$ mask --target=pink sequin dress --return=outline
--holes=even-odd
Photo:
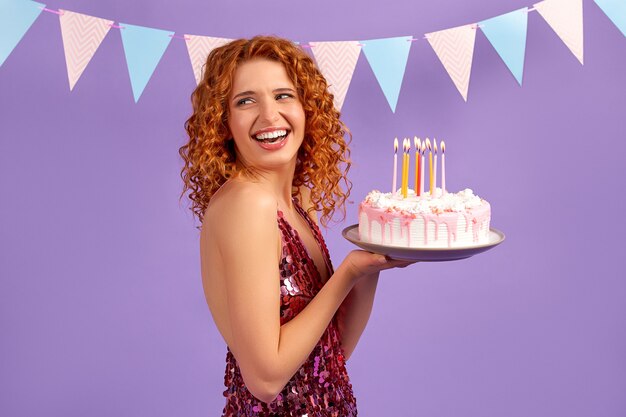
[[[239,416],[260,416],[352,417],[357,415],[356,402],[345,366],[336,319],[336,316],[330,323],[308,358],[292,377],[274,401],[270,403],[261,402],[250,393],[245,385],[238,365],[230,350],[227,350],[224,395],[227,400],[223,413],[224,417]],[[323,286],[320,274],[297,232],[284,218],[282,212],[278,211],[278,226],[280,230],[282,243],[282,254],[280,262],[280,292],[281,296],[280,315],[281,325],[288,322],[302,311]],[[305,218],[323,254],[328,269],[331,275],[333,271],[327,248],[319,229],[294,199],[294,204],[299,214]]]

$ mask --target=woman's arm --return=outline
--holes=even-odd
[[[378,283],[379,272],[365,277],[355,284],[339,308],[337,314],[338,324],[341,337],[341,342],[346,360],[350,358],[366,326],[370,316]],[[308,212],[311,206],[310,197],[310,189],[304,186],[299,189],[302,200],[302,207]],[[316,211],[311,211],[310,217],[317,223]]]
[[[216,206],[215,215],[210,217],[207,233],[219,244],[228,304],[228,312],[232,338],[229,346],[237,360],[247,387],[253,395],[263,401],[268,402],[274,399],[310,354],[342,302],[361,276],[372,274],[382,269],[395,266],[394,262],[387,262],[383,256],[361,251],[352,251],[311,302],[292,320],[281,326],[279,313],[280,309],[279,278],[277,246],[280,242],[277,224],[276,202],[274,198],[251,188],[222,198],[223,210]]]
[[[337,319],[339,327],[339,333],[341,336],[341,347],[343,348],[346,361],[350,358],[369,320],[376,293],[376,288],[378,284],[378,271],[377,273],[364,277],[356,283],[339,308],[337,312]],[[309,211],[311,207],[311,190],[305,186],[299,187],[299,193],[301,197],[302,206],[313,220],[318,223],[317,216],[317,212],[313,210]]]
[[[351,356],[368,322],[371,313],[378,281],[379,277],[379,273],[374,273],[360,280],[352,289],[339,308],[337,315],[339,331],[341,336],[341,342],[344,352],[345,360],[348,360]]]

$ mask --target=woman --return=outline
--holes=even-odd
[[[256,37],[249,40],[237,40],[212,51],[207,60],[204,77],[192,95],[193,113],[185,125],[190,141],[179,150],[185,162],[181,175],[193,204],[192,209],[202,223],[200,242],[203,284],[206,298],[214,320],[228,347],[225,381],[227,401],[224,416],[276,415],[285,416],[356,416],[356,403],[344,363],[350,357],[369,318],[380,270],[408,264],[363,251],[352,251],[334,272],[327,249],[317,226],[317,212],[321,212],[321,221],[325,226],[337,208],[345,212],[343,205],[349,193],[347,148],[344,138],[348,131],[341,122],[325,80],[308,55],[290,41],[271,37]],[[342,181],[348,190],[341,190]]]

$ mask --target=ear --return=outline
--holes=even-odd
[[[233,161],[235,161],[237,157],[236,144],[233,138],[232,137],[228,137],[224,142],[224,146],[227,150],[231,157]]]

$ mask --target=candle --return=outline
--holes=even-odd
[[[442,139],[440,143],[441,147],[442,156],[441,160],[442,176],[442,190],[443,194],[446,194],[446,190],[445,169],[445,143]]]
[[[404,193],[405,181],[406,159],[406,139],[403,139],[402,145],[403,149],[402,161],[401,180],[401,187],[400,194],[403,198]]]
[[[398,141],[397,136],[394,140],[394,156],[393,169],[392,190],[393,196],[395,197],[397,193],[397,159]]]
[[[429,191],[432,197],[433,193],[433,187],[434,183],[433,178],[433,172],[432,161],[433,163],[432,154],[432,147],[429,138],[427,138],[426,141],[426,146],[429,152],[429,181],[430,179],[429,190]]]
[[[425,165],[424,156],[426,148],[425,143],[426,142],[422,142],[420,152],[421,156],[420,171],[420,197],[424,191],[424,167]]]
[[[406,149],[407,147],[406,156],[407,160],[406,177],[404,193],[403,195],[405,199],[406,197],[407,199],[408,191],[409,174],[410,170],[410,155],[411,143],[409,138],[407,138],[406,141]]]
[[[407,198],[408,186],[408,176],[410,168],[409,169],[410,161],[410,140],[406,138],[403,141],[403,148],[404,152],[403,159],[402,185],[401,193],[403,198]]]
[[[416,196],[420,196],[420,190],[419,186],[420,182],[420,157],[419,159],[421,144],[420,139],[414,136],[415,154],[416,165],[415,172],[415,192]]]
[[[436,139],[433,139],[434,157],[434,169],[433,167],[434,172],[433,179],[434,184],[433,195],[436,191],[437,175],[437,157],[438,149]]]

